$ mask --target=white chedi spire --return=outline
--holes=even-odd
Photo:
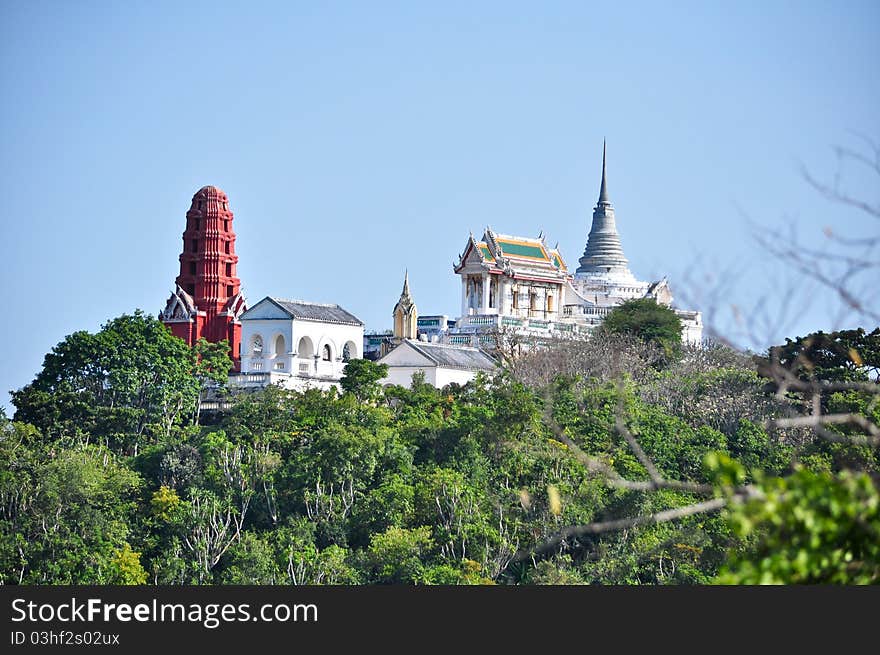
[[[628,268],[628,261],[623,252],[619,235],[617,231],[613,207],[610,201],[607,189],[606,168],[606,147],[603,141],[603,160],[601,184],[599,198],[593,213],[592,224],[583,256],[579,260],[580,265],[576,271],[576,275],[581,276],[612,275],[633,277]]]

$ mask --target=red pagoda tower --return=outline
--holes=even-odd
[[[228,339],[236,373],[240,368],[240,352],[241,324],[238,317],[247,309],[236,270],[238,259],[235,253],[235,234],[232,228],[233,213],[229,209],[227,195],[215,186],[204,186],[193,196],[191,206],[186,215],[187,222],[183,237],[183,251],[180,256],[180,272],[175,281],[176,286],[159,318],[176,335],[192,346],[201,336],[212,343]]]

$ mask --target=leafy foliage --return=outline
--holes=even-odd
[[[100,441],[119,453],[136,453],[142,443],[169,436],[173,430],[196,414],[202,382],[208,379],[223,380],[231,367],[226,344],[208,344],[202,341],[192,350],[156,319],[137,311],[132,315],[124,315],[110,321],[96,334],[76,332],[57,345],[45,358],[42,370],[29,385],[11,394],[17,410],[13,419],[33,424],[49,437]]]
[[[771,477],[760,481],[763,497],[743,504],[733,505],[729,516],[736,532],[743,539],[752,537],[755,543],[744,551],[736,554],[719,575],[719,581],[728,584],[877,584],[880,580],[880,495],[873,481],[866,475],[846,471],[834,474],[801,468],[786,478]]]
[[[388,366],[384,364],[380,364],[364,359],[355,359],[348,362],[345,367],[343,376],[340,381],[340,385],[343,391],[354,394],[359,400],[363,401],[375,398],[379,392],[378,381],[387,374]]]
[[[876,378],[880,372],[880,327],[868,333],[862,328],[829,333],[819,332],[794,339],[787,339],[784,345],[772,349],[771,358],[764,358],[759,362],[765,366],[774,355],[779,364],[803,379],[818,379],[830,381],[862,381]]]
[[[604,330],[613,334],[623,334],[635,336],[650,344],[654,344],[660,348],[665,362],[677,357],[681,350],[682,323],[673,310],[649,298],[640,298],[626,301],[612,310],[605,319],[602,326]]]
[[[154,320],[138,313],[112,320],[97,334],[75,333],[53,349],[33,383],[14,394],[15,421],[0,415],[0,582],[31,584],[566,584],[877,583],[880,535],[877,448],[859,437],[859,425],[827,425],[838,440],[819,439],[810,429],[771,427],[789,403],[807,400],[790,392],[784,399],[758,375],[750,359],[722,348],[684,349],[658,371],[647,363],[659,351],[630,336],[613,336],[613,348],[602,350],[603,335],[563,344],[545,354],[565,360],[551,376],[545,360],[527,354],[502,374],[439,390],[416,379],[411,388],[379,386],[383,368],[362,360],[349,361],[341,390],[294,392],[275,387],[236,396],[231,409],[209,425],[198,424],[198,393],[206,386],[221,384],[228,366],[224,346],[201,343],[191,350]],[[832,339],[848,349],[802,372],[808,378],[859,383],[822,394],[823,407],[880,423],[880,404],[871,392],[872,334],[853,331]],[[682,510],[675,520],[629,522],[624,528],[560,532],[572,526],[607,526],[626,518],[644,519]],[[701,501],[728,505],[722,512],[688,514]],[[799,339],[791,356],[802,364],[806,341]]]

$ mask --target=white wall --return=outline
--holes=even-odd
[[[682,341],[687,344],[698,345],[702,344],[702,336],[703,330],[702,321],[693,321],[683,320]]]
[[[325,378],[337,380],[341,378],[346,362],[342,361],[344,345],[350,343],[350,359],[362,358],[363,352],[363,327],[340,324],[289,319],[242,319],[242,371],[246,373],[257,372],[267,372],[289,374],[300,376]],[[303,336],[311,340],[313,353],[318,355],[317,359],[313,356],[301,357],[297,351]],[[262,354],[255,354],[252,348],[255,335],[262,336],[263,346]],[[285,339],[285,352],[275,352],[276,339],[280,334]],[[324,345],[330,346],[331,361],[323,361]]]
[[[476,377],[477,372],[468,370],[443,368],[437,368],[435,371],[435,378],[432,382],[436,388],[441,388],[451,383],[456,383],[462,386]]]
[[[425,382],[436,386],[435,382],[436,374],[436,367],[408,366],[389,366],[388,373],[379,383],[384,386],[391,384],[398,385],[409,388],[412,382],[412,375],[416,372],[421,371],[425,373]]]
[[[439,389],[451,383],[463,385],[476,377],[476,372],[458,369],[441,368],[430,364],[430,366],[389,366],[388,375],[379,382],[383,385],[393,384],[410,388],[412,381],[412,375],[420,371],[425,373],[425,382],[434,386]]]

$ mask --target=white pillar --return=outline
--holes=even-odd
[[[485,314],[489,313],[489,280],[490,276],[488,273],[484,273],[482,277],[482,296],[481,313]]]
[[[498,287],[498,292],[499,296],[498,301],[499,314],[504,315],[508,315],[510,311],[510,307],[508,302],[509,280],[505,277],[501,277]]]
[[[468,312],[467,301],[467,275],[461,275],[462,286],[461,309],[461,316],[467,316]]]

